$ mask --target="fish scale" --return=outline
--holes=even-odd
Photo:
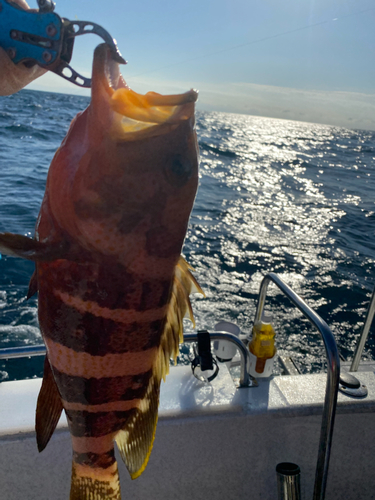
[[[103,45],[95,49],[92,80],[92,96],[90,106],[75,118],[49,169],[45,194],[33,239],[6,233],[0,234],[0,248],[3,253],[34,260],[37,269],[30,283],[29,295],[38,290],[39,323],[47,349],[43,381],[37,404],[36,423],[38,450],[44,450],[64,408],[72,438],[72,467],[71,500],[89,500],[120,499],[118,468],[114,453],[114,440],[133,480],[146,468],[155,437],[161,380],[168,374],[170,357],[177,357],[179,343],[182,339],[182,322],[185,315],[194,321],[189,296],[190,292],[201,291],[187,264],[180,255],[198,183],[198,150],[194,125],[194,104],[198,94],[193,90],[177,96],[163,96],[151,93],[139,97],[127,87],[107,47]]]

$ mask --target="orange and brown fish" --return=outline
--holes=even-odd
[[[182,320],[186,313],[192,316],[189,293],[200,289],[180,254],[198,184],[198,151],[194,123],[194,109],[197,93],[193,90],[181,95],[137,94],[127,87],[107,47],[101,44],[94,53],[91,104],[74,119],[67,135],[52,161],[34,239],[7,233],[0,234],[0,252],[33,260],[36,264],[36,271],[30,283],[29,295],[39,291],[39,321],[47,349],[43,381],[37,404],[36,427],[39,451],[46,446],[64,408],[72,437],[73,457],[70,500],[98,499],[120,499],[119,477],[114,452],[114,440],[133,479],[138,477],[146,466],[151,450],[157,422],[160,382],[168,372],[170,357],[177,355],[182,333]]]

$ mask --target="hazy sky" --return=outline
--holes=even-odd
[[[199,108],[203,110],[215,110],[318,122],[357,128],[375,129],[375,1],[370,0],[144,0],[133,2],[122,0],[100,1],[96,0],[57,0],[56,12],[64,17],[98,22],[116,38],[120,49],[129,65],[123,67],[122,72],[129,85],[136,91],[154,90],[162,93],[181,92],[193,87],[200,90]],[[72,65],[79,72],[89,75],[91,70],[92,50],[101,40],[91,35],[78,38]],[[35,89],[77,93],[80,89],[49,73],[30,87]]]

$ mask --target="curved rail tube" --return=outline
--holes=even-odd
[[[222,332],[216,332],[210,333],[210,340],[222,340],[229,341],[235,344],[240,353],[241,359],[240,387],[247,387],[256,385],[249,374],[249,364],[250,362],[248,350],[241,340],[233,334],[224,331]],[[39,345],[4,348],[0,349],[0,359],[9,359],[38,356],[46,354],[46,349],[44,344]],[[184,343],[193,342],[198,342],[198,334],[184,334]]]
[[[325,399],[323,408],[322,423],[315,480],[313,500],[323,500],[325,495],[334,423],[337,399],[340,371],[340,364],[337,346],[333,335],[330,329],[324,320],[314,311],[287,285],[274,273],[268,273],[262,281],[260,289],[257,308],[255,316],[255,321],[259,321],[262,315],[268,286],[271,281],[284,293],[303,314],[317,329],[321,335],[325,346],[327,361],[327,378]]]
[[[239,351],[241,358],[241,368],[239,385],[242,387],[256,386],[257,384],[253,382],[249,372],[250,359],[248,350],[244,343],[235,335],[224,331],[217,331],[213,332],[209,332],[210,338],[211,341],[216,340],[220,340],[229,341],[235,344]],[[184,334],[184,343],[194,342],[198,342],[198,334]]]
[[[46,348],[44,344],[39,345],[25,346],[6,348],[0,348],[0,359],[11,359],[29,357],[44,355],[46,354]]]

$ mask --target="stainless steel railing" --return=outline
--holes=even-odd
[[[268,285],[272,281],[293,303],[316,328],[322,336],[326,352],[327,362],[327,376],[325,400],[323,407],[322,423],[315,479],[313,500],[324,500],[327,480],[329,463],[338,391],[340,371],[340,364],[337,346],[333,335],[330,329],[323,319],[314,311],[287,285],[274,273],[270,273],[266,275],[261,284],[255,317],[255,321],[260,320],[265,303]]]
[[[352,363],[349,372],[356,372],[358,369],[365,343],[367,339],[369,332],[373,319],[375,311],[375,287],[371,297],[370,303],[368,308],[364,325],[356,347]]]
[[[210,340],[220,340],[227,341],[231,342],[235,344],[240,354],[241,360],[240,376],[239,387],[245,387],[255,386],[258,384],[256,382],[254,383],[252,378],[249,373],[250,358],[248,349],[242,341],[235,335],[227,332],[221,331],[216,332],[209,332]],[[198,342],[198,334],[184,334],[184,343],[194,342]]]
[[[239,383],[240,387],[247,387],[257,385],[252,382],[252,378],[249,374],[249,362],[250,362],[248,350],[241,340],[233,334],[226,332],[213,332],[209,334],[211,340],[222,340],[234,343],[238,349],[241,359],[241,366],[240,379]],[[7,348],[0,349],[0,359],[10,359],[45,355],[46,351],[45,345],[43,343],[42,345],[26,346]],[[184,343],[198,342],[198,334],[184,334]]]
[[[44,355],[46,354],[46,348],[44,344],[39,345],[25,346],[6,348],[0,348],[0,359],[9,359],[29,357]]]

